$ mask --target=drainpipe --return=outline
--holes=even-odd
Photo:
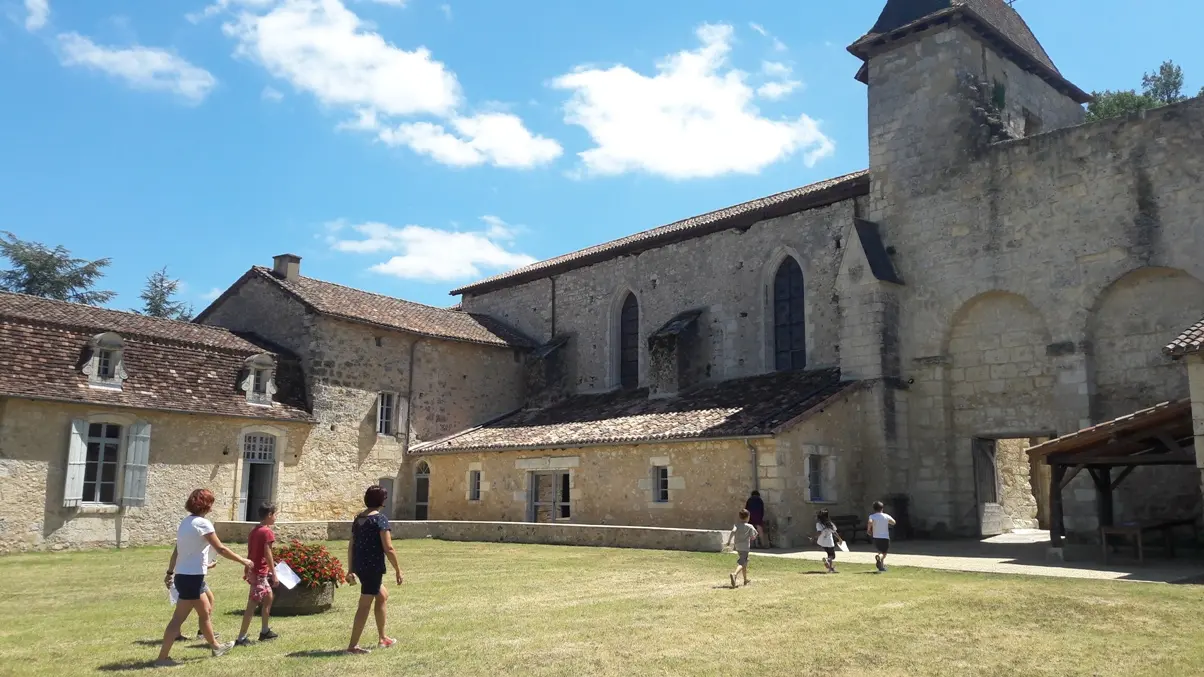
[[[750,456],[752,471],[753,490],[759,491],[758,455],[756,449],[748,438],[744,438],[744,441],[750,452]]]
[[[403,445],[403,460],[408,455],[412,429],[412,423],[413,411],[415,407],[415,399],[413,395],[415,363],[415,356],[418,345],[423,342],[423,338],[418,338],[411,344],[409,357],[408,380],[406,397],[408,402],[406,410],[406,418]]]

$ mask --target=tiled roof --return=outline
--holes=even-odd
[[[413,447],[414,453],[547,448],[585,444],[631,443],[650,441],[756,436],[772,434],[827,402],[851,384],[841,382],[838,368],[776,373],[722,382],[670,399],[649,399],[647,389],[620,391],[597,395],[577,395],[545,408],[517,411],[484,425]]]
[[[1030,65],[1054,85],[1081,103],[1089,101],[1090,96],[1064,78],[1037,38],[1019,13],[1003,0],[889,0],[872,29],[849,48],[852,53],[864,59],[867,55],[869,47],[897,32],[905,32],[954,15],[960,15],[969,19],[1013,50],[1023,65]]]
[[[437,308],[302,276],[287,281],[266,268],[254,267],[247,275],[257,275],[277,284],[316,312],[328,316],[400,330],[419,335],[481,344],[527,348],[533,346],[533,342],[516,330],[489,316],[445,308]]]
[[[1191,403],[1188,398],[1175,401],[1166,402],[1111,420],[1100,423],[1068,434],[1029,448],[1027,453],[1034,458],[1044,458],[1054,454],[1088,451],[1095,447],[1118,448],[1117,454],[1134,451],[1132,447],[1127,447],[1118,443],[1118,438],[1146,430],[1177,423],[1182,430],[1171,433],[1171,437],[1191,434]]]
[[[689,218],[574,252],[542,261],[453,290],[450,294],[479,293],[511,286],[629,254],[647,250],[733,228],[752,226],[756,222],[830,204],[869,193],[869,171],[859,171]]]
[[[1204,349],[1204,318],[1202,320],[1186,330],[1163,349],[1168,356],[1177,357],[1198,352]]]
[[[259,345],[254,337],[237,336],[227,330],[14,294],[0,293],[0,395],[160,410],[282,420],[309,420],[303,375],[295,358],[266,343]],[[120,391],[90,387],[82,369],[91,337],[111,330],[124,338],[123,363],[128,376]],[[238,387],[246,357],[267,352],[277,355],[276,403],[270,407],[251,405]]]

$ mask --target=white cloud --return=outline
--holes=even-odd
[[[25,0],[24,5],[27,13],[27,17],[24,24],[26,29],[31,32],[39,30],[47,24],[50,12],[49,0]]]
[[[703,25],[696,30],[701,47],[671,55],[660,62],[655,75],[643,75],[621,64],[607,69],[581,68],[555,79],[552,86],[574,93],[565,106],[565,122],[585,128],[596,146],[579,154],[587,173],[601,175],[640,171],[676,179],[711,177],[732,173],[752,174],[799,152],[808,166],[833,153],[835,145],[820,130],[817,122],[805,114],[785,121],[764,118],[753,104],[755,93],[744,72],[731,68],[727,62],[733,36],[731,25]]]
[[[123,48],[98,46],[88,38],[73,32],[59,35],[60,59],[63,64],[69,66],[81,66],[98,70],[121,79],[136,89],[171,92],[192,103],[200,103],[217,84],[216,78],[206,70],[192,64],[186,60],[163,49],[135,45]]]
[[[373,3],[387,5],[397,7],[403,7],[407,4],[407,0],[366,0]]]
[[[778,38],[768,31],[760,24],[753,22],[749,24],[750,28],[762,36],[770,40],[773,49],[776,51],[783,52],[788,50],[787,46]]]
[[[452,7],[448,3],[439,4],[439,8],[443,13],[445,17],[448,21],[452,21],[453,17]]]
[[[500,167],[527,168],[550,162],[563,152],[557,142],[531,133],[517,116],[492,112],[464,113],[465,98],[456,75],[422,46],[408,51],[391,43],[339,0],[219,0],[204,13],[233,12],[233,17],[223,25],[224,32],[237,41],[237,53],[258,62],[272,75],[311,95],[328,107],[353,111],[356,119],[338,124],[339,128],[370,132],[389,145],[401,145],[451,166],[495,165]],[[439,121],[403,121],[415,117],[431,117]]]
[[[776,100],[784,97],[799,88],[802,82],[792,79],[793,71],[791,67],[781,62],[763,61],[762,66],[762,73],[770,79],[757,88],[757,96],[771,100]]]
[[[427,122],[405,123],[392,128],[383,127],[378,130],[379,139],[390,145],[403,145],[420,154],[427,155],[443,164],[454,166],[476,166],[487,163],[503,168],[529,168],[548,163],[562,154],[562,148],[556,141],[532,134],[524,127],[520,117],[506,113],[484,113],[469,117],[454,117],[449,120],[452,132],[440,125]]]
[[[270,86],[265,86],[261,93],[261,98],[267,101],[278,102],[283,100],[284,96],[282,92]]]
[[[207,292],[199,296],[203,300],[211,302],[217,299],[225,290],[215,287]]]
[[[328,241],[335,251],[364,254],[394,254],[388,260],[371,266],[372,271],[405,279],[433,281],[446,281],[480,277],[483,271],[502,271],[527,265],[536,261],[532,257],[508,250],[504,245],[512,236],[511,227],[496,217],[482,217],[488,227],[483,231],[461,232],[409,225],[398,228],[383,223],[371,222],[350,226],[340,222],[328,225]],[[340,239],[335,236],[347,228],[359,235],[362,239]]]

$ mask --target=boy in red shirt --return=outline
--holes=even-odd
[[[274,598],[272,588],[279,584],[275,570],[271,547],[275,540],[275,535],[271,528],[275,521],[277,508],[274,504],[264,503],[259,509],[260,522],[251,532],[248,539],[248,558],[253,563],[245,577],[251,587],[239,635],[235,642],[235,646],[249,646],[251,642],[247,635],[256,607],[261,606],[261,631],[259,637],[260,641],[275,639],[278,635],[271,631],[269,623],[271,606]]]

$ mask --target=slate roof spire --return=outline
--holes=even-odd
[[[958,20],[965,22],[986,41],[1017,63],[1020,67],[1036,74],[1077,102],[1084,103],[1090,100],[1090,96],[1064,78],[1048,54],[1020,14],[1005,0],[888,0],[877,21],[869,32],[850,46],[849,51],[866,61],[874,51],[910,33]],[[864,69],[857,76],[864,82]]]

